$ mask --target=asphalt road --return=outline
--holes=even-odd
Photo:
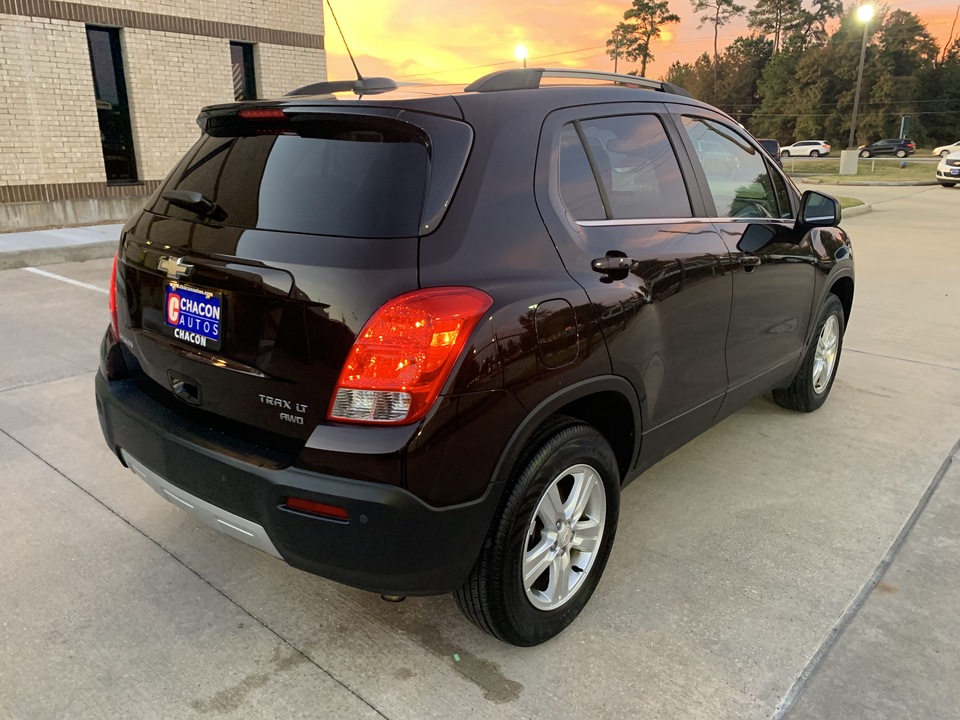
[[[0,718],[436,718],[705,718],[950,716],[957,711],[952,685],[960,666],[956,512],[960,504],[960,472],[948,465],[960,436],[960,267],[951,217],[958,198],[940,187],[856,188],[875,211],[843,223],[854,240],[858,277],[853,316],[833,393],[826,406],[810,416],[791,413],[762,398],[666,459],[625,491],[616,546],[601,585],[581,618],[559,638],[535,649],[511,648],[483,635],[459,616],[451,597],[413,598],[397,604],[308,575],[194,522],[121,467],[102,442],[92,394],[98,346],[106,322],[107,259],[47,267],[0,271],[0,536]]]

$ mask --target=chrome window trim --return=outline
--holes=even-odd
[[[574,220],[580,227],[599,227],[667,224],[698,224],[729,223],[733,222],[750,224],[765,223],[795,224],[795,218],[753,218],[731,217],[689,217],[685,218],[653,218],[586,220]]]

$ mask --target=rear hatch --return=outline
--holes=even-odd
[[[235,105],[206,109],[199,120],[205,132],[125,230],[118,266],[118,308],[121,338],[141,363],[143,387],[164,403],[226,429],[245,430],[263,444],[294,452],[324,418],[341,368],[356,335],[373,312],[390,298],[418,287],[418,237],[435,229],[450,202],[473,139],[469,127],[460,121],[393,108],[304,105]]]

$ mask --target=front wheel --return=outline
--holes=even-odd
[[[533,441],[518,463],[518,472],[495,519],[468,580],[453,594],[460,610],[478,627],[503,641],[518,646],[535,646],[559,634],[577,617],[593,593],[602,574],[612,546],[618,521],[620,479],[614,454],[605,438],[591,426],[566,418],[553,425]]]
[[[820,152],[817,150],[813,150],[810,152],[810,156],[816,158],[820,156]]]
[[[948,157],[946,156],[950,154],[950,151],[948,150],[944,150],[939,153],[940,157],[943,158]]]
[[[820,313],[817,324],[815,337],[795,377],[788,387],[773,390],[773,399],[779,405],[785,408],[803,412],[812,412],[823,405],[832,387],[839,362],[845,325],[843,306],[837,296],[828,294]]]
[[[905,150],[898,150],[896,153],[896,157],[901,158],[906,157],[907,154]]]
[[[941,182],[940,184],[941,186],[946,188],[950,188],[954,187],[957,183],[951,182]]]
[[[859,155],[862,158],[869,158],[871,155],[870,151],[866,150],[862,150]]]

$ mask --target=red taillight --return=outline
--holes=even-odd
[[[266,120],[287,119],[285,113],[280,108],[258,108],[254,109],[243,109],[238,111],[237,116],[241,118],[253,120]]]
[[[292,497],[288,497],[283,504],[292,509],[334,519],[344,520],[348,520],[349,516],[346,510],[340,507],[299,498]]]
[[[115,254],[110,278],[109,291],[109,308],[111,316],[111,322],[115,338],[119,340],[117,303],[116,294],[116,282],[118,259],[118,254]]]
[[[412,422],[422,417],[433,404],[476,324],[494,302],[485,292],[465,287],[439,287],[411,292],[395,298],[377,310],[361,331],[349,353],[336,387],[327,416],[330,420],[351,422],[400,424]]]

